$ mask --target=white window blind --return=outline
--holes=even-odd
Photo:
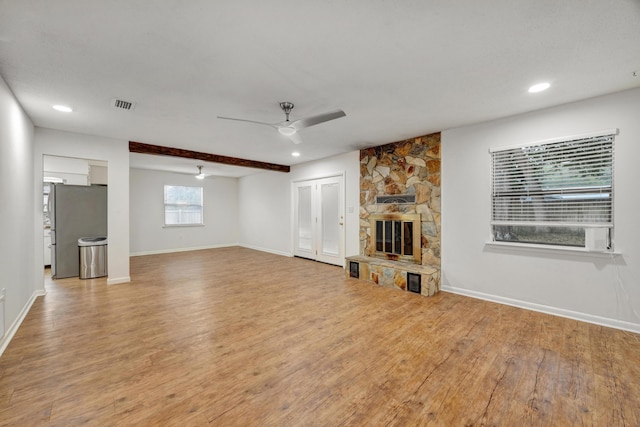
[[[496,237],[496,230],[505,230],[501,226],[548,227],[581,227],[613,227],[613,162],[615,130],[594,135],[577,137],[517,147],[491,150],[492,196],[492,210],[491,223]],[[508,231],[506,240],[511,240]]]
[[[192,187],[165,185],[164,190],[164,197],[165,225],[203,225],[203,191],[202,187]]]

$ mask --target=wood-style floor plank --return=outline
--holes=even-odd
[[[446,426],[640,426],[640,336],[631,333],[445,293],[428,298],[347,278],[341,268],[296,258],[288,258],[236,247],[131,258],[132,283],[107,287],[105,279],[65,279],[46,283],[47,295],[38,299],[0,360],[0,426],[139,425],[294,426],[428,425]]]

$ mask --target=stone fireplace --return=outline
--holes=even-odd
[[[360,255],[347,258],[347,274],[383,286],[418,292],[427,296],[435,294],[440,288],[440,133],[435,133],[360,151]]]

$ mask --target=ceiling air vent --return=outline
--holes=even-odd
[[[389,196],[376,196],[376,203],[379,204],[415,204],[416,195],[391,195]]]
[[[118,109],[127,110],[133,110],[135,106],[135,103],[130,101],[120,100],[122,99],[113,98],[111,104],[112,106]]]

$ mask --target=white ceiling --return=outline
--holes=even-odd
[[[337,0],[217,0],[0,0],[0,73],[37,126],[288,165],[304,162],[358,149],[640,86],[640,78],[632,74],[640,69],[640,0],[513,0],[507,1]],[[268,126],[215,119],[219,115],[273,123],[285,119],[277,103],[288,100],[296,104],[290,118],[295,119],[342,108],[348,116],[300,131],[304,143],[296,146]],[[195,161],[132,154],[131,166],[195,173]],[[134,111],[118,111],[109,104],[113,97],[136,102]],[[529,85],[546,80],[553,84],[548,91],[534,95],[526,93]],[[230,177],[256,172],[252,169],[222,167]],[[69,104],[75,111],[67,115],[52,110],[52,104]],[[290,157],[294,148],[302,154],[297,158]]]

